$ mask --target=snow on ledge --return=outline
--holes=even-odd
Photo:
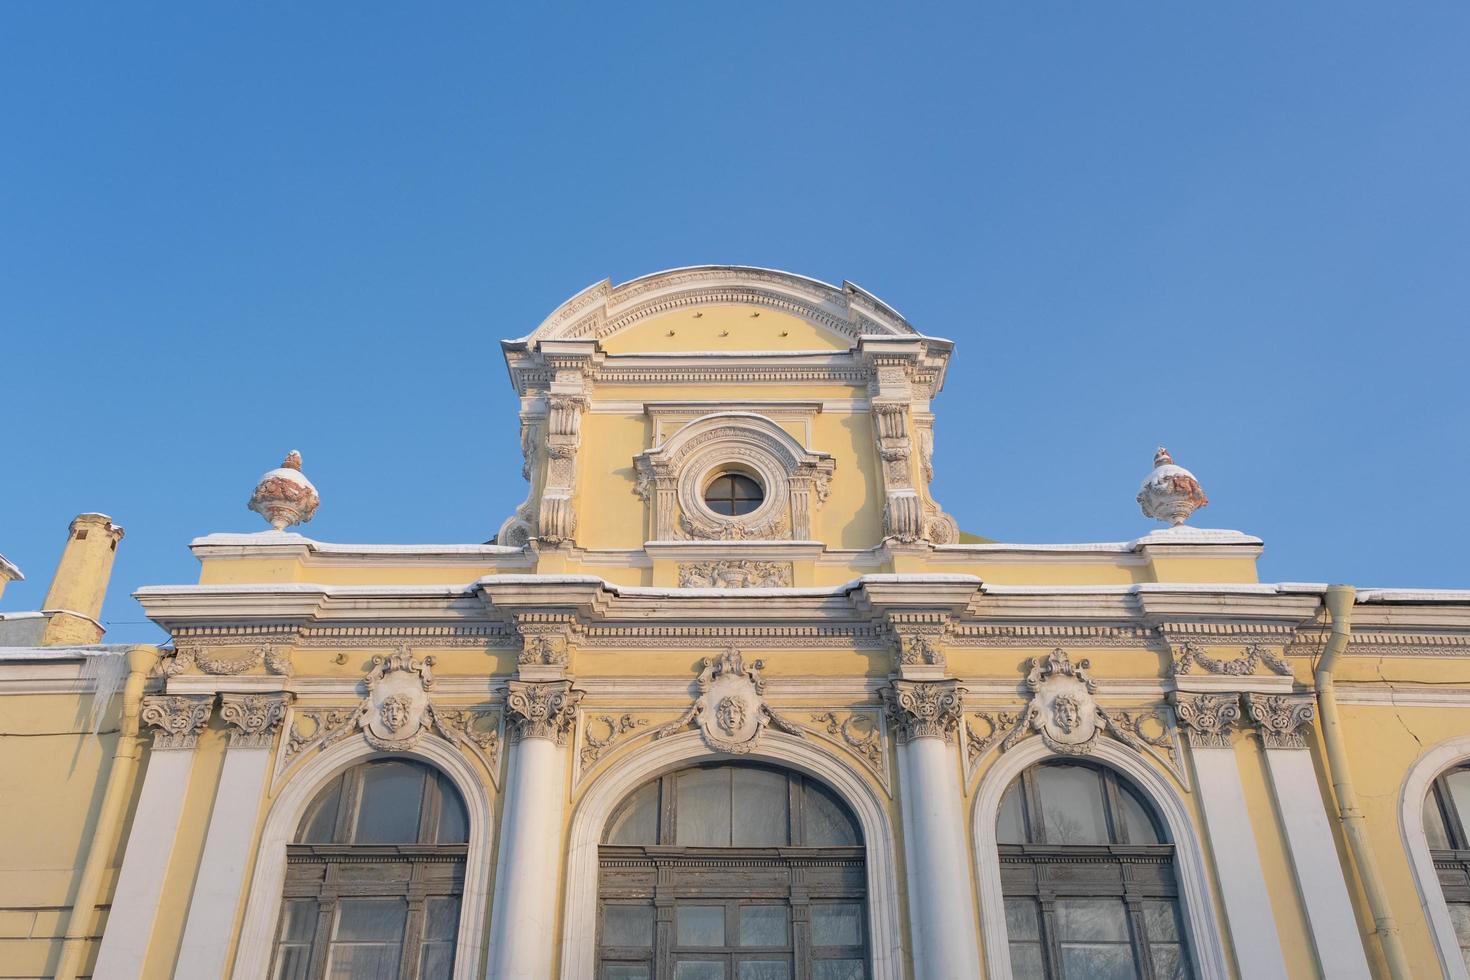
[[[1462,589],[1411,589],[1373,588],[1358,590],[1356,597],[1357,603],[1470,603],[1470,590]]]
[[[1181,526],[1155,531],[1129,541],[1115,542],[1034,544],[1036,543],[967,543],[936,546],[936,551],[954,553],[1052,552],[1057,553],[1130,553],[1152,545],[1227,545],[1258,546],[1264,544],[1262,539],[1236,530],[1220,529],[1206,529]]]
[[[523,555],[523,548],[485,544],[345,544],[321,542],[293,532],[269,530],[255,533],[215,533],[192,539],[189,547],[263,547],[287,545],[305,547],[311,552],[324,555],[458,555],[491,556]]]

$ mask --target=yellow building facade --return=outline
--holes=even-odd
[[[1166,527],[1127,543],[1013,545],[965,535],[931,493],[938,399],[954,344],[923,334],[868,292],[774,271],[722,266],[678,270],[582,290],[503,352],[517,396],[527,495],[490,543],[411,546],[323,543],[294,531],[319,505],[299,455],[264,476],[251,502],[272,530],[195,538],[199,583],[142,587],[134,595],[173,642],[161,648],[105,646],[95,620],[121,530],[100,514],[79,516],[43,611],[0,616],[0,976],[128,978],[488,977],[515,980],[885,980],[992,977],[1465,977],[1470,933],[1470,593],[1259,582],[1259,538],[1184,523],[1206,500],[1195,478],[1161,451],[1138,499]]]

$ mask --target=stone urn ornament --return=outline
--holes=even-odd
[[[1175,526],[1181,525],[1192,513],[1208,504],[1208,499],[1196,478],[1189,470],[1175,464],[1167,449],[1159,447],[1154,456],[1154,468],[1143,482],[1136,499],[1145,516]]]
[[[281,466],[264,474],[256,486],[247,506],[265,518],[276,531],[283,531],[286,527],[311,521],[318,507],[320,500],[316,488],[301,472],[302,458],[298,451],[292,450],[287,455]]]

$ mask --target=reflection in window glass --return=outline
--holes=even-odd
[[[767,905],[752,906],[748,905],[740,908],[739,942],[741,946],[784,946],[788,943],[789,931],[789,911],[785,906]]]
[[[649,966],[645,963],[610,963],[605,965],[603,975],[606,980],[650,980]]]
[[[419,840],[419,822],[426,770],[410,763],[397,761],[382,761],[370,764],[364,768],[361,787],[362,801],[359,807],[353,842],[359,844],[411,843]]]
[[[812,905],[809,910],[811,926],[812,943],[816,946],[853,946],[862,944],[862,905],[855,903],[823,903]]]
[[[1035,774],[1046,844],[1104,844],[1109,842],[1102,792],[1102,784],[1095,769],[1085,766],[1058,764],[1040,767]]]
[[[656,781],[645,785],[635,792],[632,797],[623,804],[610,822],[606,837],[606,843],[616,845],[648,845],[657,843],[659,808],[659,785]]]
[[[1470,769],[1457,769],[1443,777],[1443,781],[1448,790],[1449,795],[1459,816],[1462,826],[1457,828],[1460,832],[1461,839],[1470,839],[1470,834],[1466,834],[1465,821],[1470,818]]]
[[[1056,902],[1057,931],[1064,974],[1068,976],[1095,978],[1102,980],[1133,980],[1138,973],[1130,941],[1125,907],[1122,901],[1102,899],[1063,899]]]
[[[406,903],[400,899],[349,899],[339,902],[335,930],[328,957],[327,976],[333,980],[361,980],[365,978],[391,978],[397,976],[407,915]]]
[[[692,960],[680,959],[675,966],[675,980],[726,980],[727,975],[724,961],[702,960]]]
[[[468,817],[462,801],[456,792],[446,792],[441,795],[440,806],[440,815],[436,842],[443,844],[468,842]]]
[[[732,843],[736,846],[779,846],[789,843],[789,818],[788,780],[784,773],[765,769],[744,767],[732,769]]]
[[[1145,806],[1127,786],[1120,786],[1118,795],[1121,809],[1121,821],[1126,831],[1128,843],[1149,845],[1165,843],[1160,838],[1154,822]]]
[[[1452,847],[1435,792],[1431,791],[1426,799],[1423,811],[1423,828],[1430,848],[1447,850]]]
[[[812,980],[865,980],[866,973],[863,961],[854,959],[819,959],[812,962]]]
[[[805,814],[805,839],[803,843],[807,846],[857,846],[860,842],[860,837],[846,807],[825,787],[809,779],[805,784],[804,810]]]
[[[791,969],[789,961],[784,959],[748,959],[739,961],[737,969],[737,980],[791,980]]]
[[[719,905],[711,906],[680,905],[676,909],[676,946],[719,947],[725,945],[725,908]]]
[[[730,846],[732,809],[730,769],[726,768],[692,769],[676,776],[677,797],[676,842],[682,846]]]
[[[290,899],[283,904],[277,955],[273,973],[274,980],[306,980],[318,915],[318,903],[313,899]]]
[[[1022,844],[1027,843],[1023,820],[1023,795],[1021,791],[1021,782],[1018,778],[1008,788],[1003,797],[997,820],[997,842],[1003,844]]]
[[[338,776],[327,789],[321,792],[308,809],[297,840],[304,843],[324,844],[333,842],[334,838],[344,777]]]
[[[630,947],[647,947],[653,945],[654,909],[650,906],[609,904],[604,907],[602,944],[607,946]]]

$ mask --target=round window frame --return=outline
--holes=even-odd
[[[708,514],[725,521],[743,521],[760,512],[770,498],[767,486],[759,472],[749,465],[741,463],[731,463],[722,466],[718,464],[708,471],[697,481],[699,488],[699,499]],[[719,514],[707,505],[707,494],[714,483],[725,476],[741,476],[754,482],[761,493],[761,497],[756,507],[744,514],[728,515]]]
[[[688,462],[684,478],[679,481],[679,503],[686,516],[693,517],[703,530],[713,533],[732,527],[755,530],[766,526],[775,527],[785,518],[790,492],[789,475],[774,456],[759,452],[742,452],[742,458],[732,458],[729,446],[716,446]],[[718,477],[727,473],[737,473],[753,480],[761,487],[764,496],[760,506],[746,514],[733,516],[716,513],[705,503],[704,496],[707,489]]]

